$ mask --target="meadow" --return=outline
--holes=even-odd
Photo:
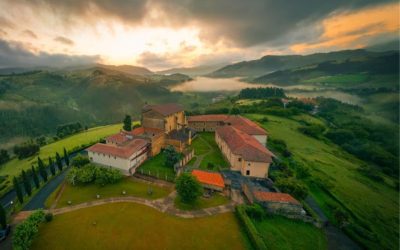
[[[336,145],[330,142],[313,138],[300,133],[297,128],[302,125],[294,119],[303,120],[308,115],[304,115],[300,118],[290,119],[268,115],[268,121],[261,124],[274,139],[281,139],[285,141],[295,160],[302,163],[311,169],[311,178],[305,181],[309,188],[312,195],[330,219],[334,221],[333,211],[336,207],[340,207],[350,214],[352,219],[356,225],[348,228],[350,235],[366,246],[377,248],[395,249],[398,245],[396,239],[399,232],[398,223],[399,217],[398,212],[399,198],[392,180],[388,179],[382,183],[374,181],[360,174],[357,170],[364,162],[344,151]],[[254,120],[260,120],[264,115],[247,115]],[[314,121],[318,118],[309,117]]]

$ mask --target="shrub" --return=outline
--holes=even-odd
[[[122,179],[122,175],[120,171],[116,169],[111,169],[97,166],[93,164],[88,164],[80,168],[72,168],[68,173],[66,177],[67,182],[73,185],[78,184],[88,184],[93,182],[102,186],[115,183]]]
[[[38,232],[38,226],[44,221],[45,215],[43,211],[44,210],[38,210],[33,213],[24,221],[18,225],[16,227],[14,231],[13,237],[12,239],[13,249],[18,250],[28,250],[34,238]]]
[[[95,173],[95,183],[98,184],[102,186],[104,186],[108,184],[112,184],[117,182],[121,180],[122,179],[122,175],[120,171],[116,169],[110,169],[101,167],[97,167]]]
[[[45,218],[46,222],[49,222],[53,220],[53,214],[49,212],[50,213],[46,213]]]
[[[179,196],[182,201],[186,203],[192,203],[196,201],[198,197],[202,194],[202,187],[196,178],[190,174],[184,173],[177,178],[176,183],[176,189]]]
[[[256,220],[262,220],[265,216],[266,214],[264,209],[261,205],[257,204],[253,204],[253,205],[246,206],[246,213],[252,218]]]
[[[325,130],[325,127],[321,125],[317,124],[311,124],[311,125],[299,127],[298,130],[304,134],[315,138],[319,138]]]
[[[255,249],[267,249],[267,248],[260,234],[246,213],[246,211],[245,206],[241,205],[240,205],[236,207],[235,211],[238,218],[245,230],[251,241],[251,242]]]
[[[34,143],[31,141],[32,142],[28,142],[18,145],[14,146],[13,152],[14,150],[14,152],[18,157],[20,159],[26,158],[35,154],[40,151],[40,147],[38,144]]]
[[[179,161],[180,157],[178,153],[173,146],[168,146],[164,149],[165,159],[165,165],[168,167],[174,167],[175,164]]]
[[[84,166],[90,163],[90,162],[89,158],[81,155],[78,155],[76,156],[72,159],[71,164],[72,166],[77,167],[79,168]]]
[[[275,183],[276,186],[283,192],[288,193],[292,195],[296,198],[302,200],[306,198],[308,194],[308,189],[301,183],[297,180],[293,178],[286,179],[280,178]]]

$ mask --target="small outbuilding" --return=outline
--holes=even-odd
[[[191,174],[197,178],[197,179],[204,188],[213,190],[218,191],[223,191],[225,187],[224,180],[221,174],[217,172],[204,171],[195,169],[197,170],[193,170]]]

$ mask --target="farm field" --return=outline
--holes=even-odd
[[[112,197],[132,196],[150,199],[156,199],[164,197],[168,195],[172,190],[171,188],[161,187],[157,186],[153,184],[148,184],[132,180],[133,179],[125,178],[117,183],[108,185],[104,187],[94,184],[75,186],[68,184],[67,183],[65,187],[56,207],[57,208],[68,206],[68,201],[71,201],[73,205],[77,205],[77,204],[91,201],[96,200],[96,196],[99,194],[101,199]],[[54,190],[54,194],[50,195],[50,196],[46,202],[46,206],[50,207],[53,203],[58,192],[58,190]],[[150,194],[148,193],[149,189],[153,192]],[[124,190],[126,193],[124,196],[122,193]]]
[[[327,241],[324,231],[312,225],[299,221],[292,220],[277,216],[268,217],[260,221],[252,221],[261,235],[267,248],[273,250],[277,250],[296,249],[300,250],[319,249],[327,249]]]
[[[43,224],[40,228],[38,236],[34,241],[31,249],[133,249],[249,249],[250,244],[241,229],[233,213],[226,213],[202,218],[186,219],[168,215],[146,206],[132,203],[114,203],[79,210],[55,216],[52,222]]]
[[[9,190],[11,186],[11,179],[15,176],[20,174],[21,170],[31,168],[31,165],[37,165],[37,157],[39,157],[47,163],[48,158],[50,157],[54,158],[57,151],[62,157],[64,147],[69,151],[73,150],[82,146],[91,144],[97,141],[102,138],[118,132],[121,128],[122,124],[115,124],[113,125],[104,126],[92,128],[88,130],[65,138],[50,144],[44,146],[40,148],[39,154],[25,159],[19,160],[17,157],[11,160],[0,167],[0,176],[7,176],[8,182],[5,180],[6,184],[2,186],[0,193],[0,197]]]
[[[352,236],[372,248],[377,248],[381,246],[388,249],[393,249],[398,248],[396,239],[399,231],[398,224],[399,217],[398,213],[399,199],[392,182],[380,183],[371,180],[359,174],[356,169],[364,163],[357,158],[345,152],[336,145],[309,137],[299,132],[297,129],[302,124],[294,120],[268,115],[268,122],[261,124],[270,134],[274,139],[282,139],[288,144],[288,149],[292,152],[294,159],[305,164],[311,168],[311,175],[312,179],[306,183],[309,187],[312,195],[317,201],[329,218],[334,221],[332,211],[336,207],[341,207],[350,214],[356,223],[355,226],[363,237],[355,233],[354,229],[350,231]],[[254,120],[259,120],[264,116],[260,115],[248,115],[248,117]],[[321,184],[327,188],[323,189],[317,184]],[[375,235],[379,242],[373,240]]]

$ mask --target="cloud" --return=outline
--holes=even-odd
[[[62,36],[57,36],[59,37],[54,38],[54,41],[61,43],[65,45],[72,46],[74,45],[74,42],[71,40],[67,38]]]
[[[164,54],[162,55],[150,52],[151,51],[145,51],[139,55],[136,61],[139,64],[152,69],[163,69],[176,67],[180,65],[180,63],[176,61],[176,57],[170,54]]]
[[[28,37],[33,39],[37,39],[38,38],[36,34],[32,31],[28,29],[25,30],[21,33]]]
[[[41,66],[60,67],[64,67],[78,65],[82,65],[91,64],[95,63],[100,60],[99,56],[73,56],[62,54],[50,54],[45,52],[41,52],[37,54],[31,52],[24,48],[22,44],[14,42],[9,42],[0,39],[0,68],[11,67],[37,67]]]

